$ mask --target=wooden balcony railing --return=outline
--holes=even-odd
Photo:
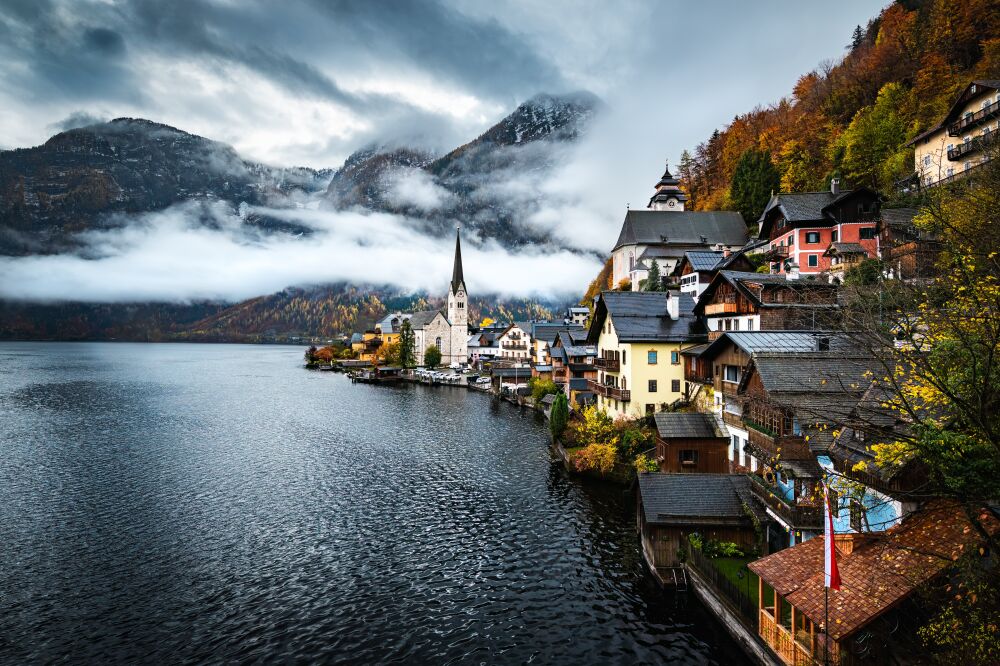
[[[619,359],[599,357],[594,361],[597,367],[610,372],[620,372],[620,363]]]
[[[501,346],[505,349],[516,350],[527,350],[527,345],[523,343],[516,343],[506,342]]]
[[[818,506],[801,505],[787,500],[781,496],[779,489],[769,484],[756,474],[747,474],[751,481],[751,491],[768,507],[787,523],[796,529],[821,529],[823,524],[822,508]]]
[[[802,635],[798,638],[793,637],[790,630],[774,620],[773,608],[760,608],[759,613],[759,634],[768,646],[789,666],[822,666],[825,662],[823,633]],[[831,644],[829,665],[839,664],[839,651],[836,644]]]
[[[971,153],[985,149],[989,144],[993,143],[996,132],[990,132],[990,133],[975,137],[968,141],[959,144],[946,152],[949,161],[955,161]]]
[[[971,114],[956,121],[948,126],[948,134],[951,136],[960,136],[966,128],[972,127],[981,123],[992,119],[1000,115],[1000,101],[996,101],[981,109]]]
[[[589,378],[587,382],[588,389],[598,395],[618,400],[624,402],[630,402],[630,391],[628,390],[602,384]]]
[[[705,315],[711,315],[733,313],[738,312],[738,304],[734,302],[731,303],[724,302],[720,303],[710,303],[705,306]]]

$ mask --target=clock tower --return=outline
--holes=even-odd
[[[654,210],[665,211],[684,211],[684,202],[688,199],[679,186],[680,181],[672,176],[669,171],[669,166],[668,164],[663,175],[655,187],[656,191],[649,201],[647,208]]]

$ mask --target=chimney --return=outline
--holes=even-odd
[[[836,177],[832,177],[830,183],[830,188],[831,194],[836,195],[840,194],[840,178]]]
[[[834,534],[834,544],[838,551],[843,555],[849,555],[862,546],[865,542],[870,540],[873,535],[870,533],[847,533],[843,534]]]
[[[677,293],[673,291],[667,291],[667,310],[671,319],[675,321],[679,319],[679,297]]]
[[[723,249],[723,256],[724,258],[728,258],[731,256],[731,252],[729,248],[727,247]]]

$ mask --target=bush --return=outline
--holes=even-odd
[[[574,440],[581,446],[587,446],[593,444],[600,444],[609,445],[616,449],[618,442],[618,432],[615,423],[605,412],[592,405],[585,408],[582,413],[582,420],[573,422],[570,426]]]
[[[561,392],[559,387],[551,379],[543,379],[539,377],[532,377],[528,382],[533,400],[537,403],[541,401],[546,395],[554,395]]]
[[[574,456],[572,461],[577,471],[597,471],[603,473],[609,473],[614,467],[617,455],[616,447],[608,444],[590,444],[577,452]]]
[[[435,345],[430,345],[425,349],[424,365],[430,368],[434,368],[441,364],[442,356],[441,350]]]
[[[651,433],[630,424],[625,426],[619,438],[619,456],[624,461],[630,461],[637,458],[640,454],[653,447],[652,437]]]
[[[634,465],[638,473],[639,472],[656,472],[659,468],[655,459],[647,456],[644,454],[640,454],[634,458]]]

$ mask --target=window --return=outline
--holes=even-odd
[[[676,365],[680,363],[679,351],[671,351],[671,364],[672,364]]]
[[[657,351],[651,351],[653,350],[647,352],[647,362],[649,365],[653,365],[657,364]]]
[[[657,391],[657,380],[648,380],[648,391],[651,393],[656,393]]]
[[[790,236],[789,235],[787,245],[790,246],[794,245],[794,234]]]
[[[875,238],[875,227],[862,227],[859,231],[859,238],[864,240],[866,239],[870,240]]]
[[[732,434],[731,439],[731,445],[729,449],[729,459],[734,461],[735,453],[740,445],[739,443],[740,441],[738,436]]]
[[[948,169],[947,167],[946,174],[949,178],[950,177],[954,175],[954,168],[950,167]]]
[[[464,302],[460,301],[458,301],[457,306],[460,309],[464,309]]]
[[[947,144],[946,150],[947,152],[951,152],[954,148],[954,144]]]
[[[731,365],[725,365],[725,381],[732,383],[738,383],[740,379],[741,370],[739,366]]]
[[[813,254],[808,256],[807,261],[807,265],[810,267],[818,267],[818,255]]]
[[[645,406],[645,411],[646,415],[650,415],[654,414],[655,410],[655,404],[647,403]]]
[[[860,502],[852,499],[850,503],[850,525],[852,530],[856,532],[860,532],[864,531],[864,509]]]
[[[931,158],[929,154],[924,156],[923,161],[923,165],[928,168],[931,164]]]
[[[820,232],[806,232],[806,238],[805,242],[809,244],[818,244],[820,241]]]
[[[671,381],[671,391],[675,393],[679,393],[681,391],[680,380],[675,379]]]
[[[678,453],[679,461],[682,466],[695,466],[698,462],[698,451],[696,450],[686,449],[688,450],[679,450]]]
[[[839,236],[839,231],[834,229],[831,233],[831,242],[833,243],[838,242]]]

